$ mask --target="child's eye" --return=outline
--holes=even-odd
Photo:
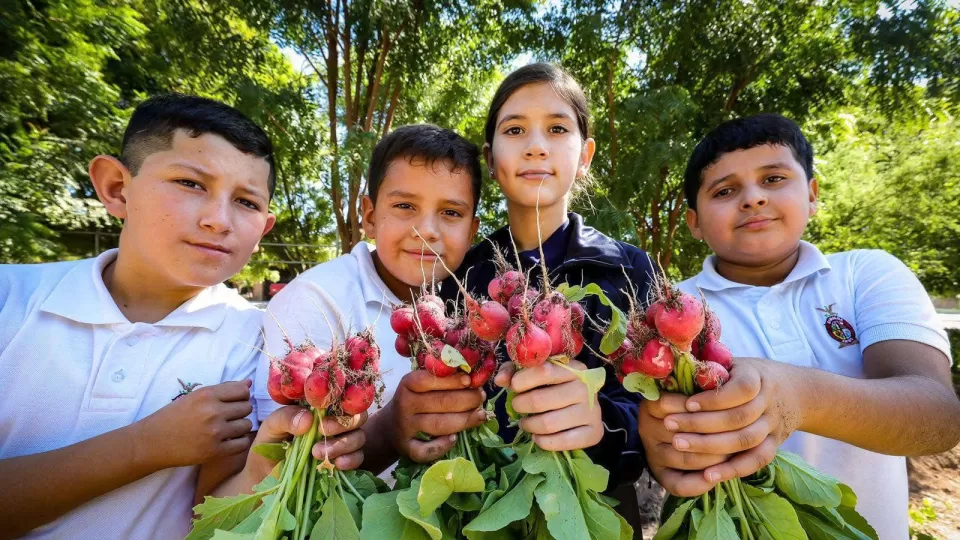
[[[549,132],[557,134],[564,133],[570,132],[569,131],[565,126],[559,125],[555,125],[557,126],[552,126],[549,128]]]
[[[174,181],[179,184],[192,189],[202,189],[202,185],[192,180],[184,179],[178,179]]]
[[[513,127],[507,128],[503,133],[507,135],[519,135],[522,133],[522,129],[519,127],[515,126]]]
[[[723,188],[714,193],[713,197],[716,198],[723,197],[733,192],[732,188]]]
[[[463,214],[455,210],[445,210],[443,213],[449,217],[453,217],[458,218],[463,216]]]
[[[787,179],[786,178],[782,176],[778,175],[774,175],[766,178],[765,181],[767,183],[778,183],[783,181]]]
[[[410,210],[414,208],[408,203],[397,203],[392,207],[404,210]]]
[[[259,211],[260,207],[255,203],[249,200],[245,199],[237,199],[237,200],[240,204],[257,211]]]

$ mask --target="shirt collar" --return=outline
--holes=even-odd
[[[375,247],[361,240],[351,251],[351,255],[358,259],[361,274],[359,278],[365,303],[376,302],[389,306],[398,305],[402,303],[383,281],[376,269],[372,256]]]
[[[118,249],[111,249],[94,258],[81,261],[68,271],[41,306],[41,310],[81,323],[95,325],[131,324],[118,308],[103,281],[103,269],[117,258]],[[204,289],[196,296],[181,305],[154,326],[167,327],[190,327],[203,328],[214,331],[221,325],[226,315],[226,295],[237,294],[222,284]]]
[[[798,261],[785,279],[777,286],[804,279],[815,274],[827,274],[832,268],[827,259],[817,247],[805,241],[800,241]],[[731,281],[719,274],[716,270],[716,255],[711,255],[703,262],[702,271],[697,278],[697,287],[705,290],[718,291],[726,289],[742,287],[753,287],[750,285]]]
[[[567,223],[544,241],[545,254],[550,262],[550,254],[546,253],[547,244],[556,241],[566,240],[566,249],[557,265],[586,264],[594,264],[619,268],[622,267],[628,271],[632,269],[632,263],[616,241],[591,227],[584,225],[582,216],[570,211],[567,215]],[[510,262],[513,252],[509,226],[505,226],[489,236],[490,240],[506,252]],[[552,272],[557,269],[548,265]]]

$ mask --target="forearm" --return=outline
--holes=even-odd
[[[392,425],[390,427],[391,417],[387,408],[389,404],[384,408],[379,410],[361,427],[367,437],[363,448],[364,456],[363,468],[377,475],[395,463],[401,457],[391,442]]]
[[[936,380],[917,375],[905,375],[874,379],[856,379],[818,370],[791,367],[796,373],[804,411],[799,430],[843,441],[856,446],[879,453],[909,456],[937,453],[950,449],[960,437],[960,426],[955,422],[960,415],[960,404],[952,391]]]
[[[134,424],[67,447],[43,453],[7,459],[0,462],[0,536],[17,537],[39,526],[54,520],[83,504],[113,490],[138,480],[163,468],[152,456],[145,455],[141,450],[143,446],[137,442],[137,429]]]

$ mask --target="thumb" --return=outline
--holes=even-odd
[[[288,439],[292,436],[301,435],[308,432],[311,428],[313,419],[310,411],[305,408],[297,406],[285,406],[270,414],[261,424],[255,442],[262,443],[280,442]]]
[[[516,371],[516,367],[512,361],[508,361],[503,364],[495,377],[494,381],[496,385],[502,388],[508,388],[511,384],[513,375]]]

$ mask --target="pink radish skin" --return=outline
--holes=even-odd
[[[481,354],[478,350],[468,347],[458,347],[457,349],[464,358],[468,365],[470,366],[471,370],[475,369],[480,362],[481,358]]]
[[[332,360],[333,356],[332,352],[326,351],[322,351],[315,359],[313,363],[313,370],[320,368],[328,364]]]
[[[419,298],[417,304],[427,303],[435,305],[441,310],[445,310],[445,304],[443,300],[439,297],[435,295],[424,295]]]
[[[584,338],[582,334],[578,329],[574,329],[571,335],[572,344],[571,349],[569,353],[572,358],[576,358],[582,350],[584,345]]]
[[[585,311],[582,305],[577,302],[570,302],[571,318],[574,328],[579,329],[583,329],[585,322]]]
[[[664,379],[672,373],[675,363],[675,359],[672,351],[668,343],[658,339],[651,339],[643,348],[639,357],[638,371],[650,377],[657,379]]]
[[[625,355],[635,347],[632,342],[629,338],[625,338],[620,347],[612,353],[606,357],[610,360],[615,360]]]
[[[411,346],[409,341],[402,335],[397,335],[395,342],[395,350],[400,356],[408,358],[412,356]]]
[[[656,328],[660,335],[683,352],[690,352],[692,341],[696,338],[703,328],[704,320],[704,315],[701,303],[694,297],[685,293],[681,293],[676,297],[675,301],[658,310],[655,316]]]
[[[551,295],[537,303],[533,310],[533,321],[547,332],[551,339],[550,355],[559,354],[565,352],[566,344],[572,325],[572,314],[568,303],[561,293],[552,293]]]
[[[480,388],[485,385],[492,375],[496,367],[496,362],[492,352],[490,352],[489,355],[485,355],[481,364],[471,372],[470,377],[471,380],[470,385],[471,388]]]
[[[720,340],[721,334],[721,325],[719,320],[715,313],[706,308],[703,310],[705,311],[704,315],[705,319],[704,323],[706,335],[708,339]]]
[[[359,371],[363,370],[367,365],[371,365],[375,371],[379,368],[380,350],[379,348],[368,333],[362,333],[351,337],[346,341],[345,346],[348,356],[348,365],[352,370]]]
[[[391,327],[398,335],[407,336],[414,335],[416,330],[414,319],[414,312],[413,307],[405,306],[394,309],[391,314],[390,321]]]
[[[508,311],[510,318],[517,318],[520,314],[521,306],[524,301],[533,302],[539,294],[535,289],[527,289],[524,295],[516,294],[510,298],[507,304]]]
[[[422,369],[426,370],[437,377],[448,377],[457,372],[456,368],[446,365],[441,359],[441,352],[444,345],[442,341],[435,339],[430,344],[430,348],[423,354],[423,365]]]
[[[468,334],[467,328],[462,321],[458,324],[451,323],[448,327],[443,338],[444,343],[455,347],[461,344]]]
[[[345,383],[345,377],[341,369],[336,368],[331,369],[323,369],[315,371],[307,378],[304,388],[305,400],[314,408],[320,410],[324,410],[334,402],[343,388]]]
[[[705,391],[715,389],[728,381],[730,376],[728,371],[721,364],[711,361],[707,361],[704,366],[699,369],[695,376],[695,380],[700,389]]]
[[[694,355],[701,360],[714,362],[722,366],[725,370],[730,371],[733,365],[732,360],[732,353],[723,343],[715,339],[708,339],[701,349],[699,355]]]
[[[309,358],[312,362],[315,365],[322,355],[326,354],[329,355],[329,353],[325,353],[313,345],[308,345],[302,348],[301,352]]]
[[[432,302],[422,302],[417,305],[416,313],[419,319],[422,330],[426,335],[438,338],[443,338],[447,327],[448,322],[443,312],[443,308]]]
[[[363,413],[368,410],[375,398],[375,389],[374,385],[366,381],[361,381],[347,386],[343,394],[343,398],[341,402],[341,408],[344,414],[351,416]]]
[[[520,368],[535,367],[543,364],[548,357],[551,349],[551,338],[547,332],[530,322],[518,322],[511,327],[506,336],[507,350],[509,357]]]
[[[502,339],[509,326],[509,314],[506,308],[502,305],[494,301],[486,301],[471,310],[468,316],[470,329],[476,336],[485,341],[498,341]]]
[[[281,364],[280,369],[282,374],[280,388],[283,395],[292,400],[300,400],[304,398],[304,384],[306,380],[312,372],[312,366],[308,368],[298,366],[292,367],[285,364]]]
[[[286,397],[281,390],[281,383],[283,376],[281,369],[274,363],[272,362],[269,372],[267,386],[268,393],[273,400],[279,404],[284,405],[290,405],[295,403],[295,401]]]
[[[656,329],[656,314],[662,309],[663,305],[661,302],[655,302],[649,306],[645,314],[645,322],[648,327],[652,329]]]

